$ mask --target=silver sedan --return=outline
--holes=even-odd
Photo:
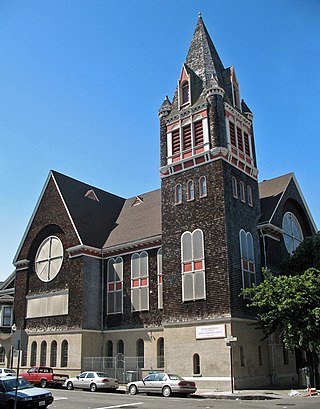
[[[132,382],[128,383],[127,389],[130,394],[134,395],[140,392],[162,394],[165,398],[173,394],[178,394],[184,396],[194,393],[197,389],[195,383],[192,381],[187,381],[182,378],[178,375],[174,374],[158,373],[152,373],[140,381]]]
[[[75,388],[88,389],[93,392],[97,390],[115,390],[119,388],[119,383],[117,379],[109,377],[108,374],[102,372],[86,371],[75,377],[67,379],[64,385],[69,391]]]

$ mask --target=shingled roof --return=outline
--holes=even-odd
[[[161,216],[161,191],[159,189],[127,199],[116,221],[115,227],[114,227],[104,245],[104,249],[107,250],[117,246],[123,247],[132,243],[155,239],[161,236],[162,231]]]
[[[125,199],[69,177],[55,171],[51,171],[52,175],[56,183],[73,222],[83,244],[90,246],[101,248],[115,224],[115,222],[125,202]]]

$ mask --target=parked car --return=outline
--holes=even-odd
[[[0,378],[0,408],[13,409],[14,407],[16,386],[17,384],[17,408],[20,409],[46,408],[48,406],[52,403],[54,399],[51,393],[47,390],[41,388],[37,388],[21,377],[17,379],[11,375]]]
[[[7,376],[16,376],[16,372],[12,369],[6,368],[0,368],[0,377]]]
[[[42,387],[50,386],[57,387],[62,386],[69,377],[67,374],[54,373],[53,368],[44,366],[32,366],[27,372],[19,373],[19,375],[31,383],[36,385],[40,385]]]
[[[165,398],[173,394],[178,394],[184,396],[194,393],[197,389],[195,383],[192,381],[187,381],[183,379],[183,378],[176,374],[157,373],[153,373],[146,376],[143,380],[128,383],[127,388],[128,392],[133,395],[141,392],[150,393],[162,394]]]
[[[107,374],[102,372],[86,371],[77,376],[73,378],[69,378],[64,385],[69,391],[75,388],[88,389],[93,392],[97,390],[115,390],[119,388],[119,383],[117,379],[111,377]]]

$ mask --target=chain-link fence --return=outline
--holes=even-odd
[[[119,354],[114,357],[84,357],[83,364],[84,370],[89,371],[89,370],[96,371],[105,372],[111,377],[117,378],[119,382],[123,384],[140,379],[146,375],[149,371],[153,371],[157,369],[156,364],[152,359],[147,359],[144,357],[127,357],[122,354]]]

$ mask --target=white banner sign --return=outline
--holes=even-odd
[[[217,338],[225,338],[226,336],[225,324],[218,324],[220,325],[216,325],[206,326],[196,327],[196,339]]]

